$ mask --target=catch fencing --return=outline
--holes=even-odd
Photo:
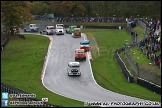
[[[128,44],[129,43],[125,44],[124,50],[123,50],[125,53],[126,58],[129,63],[134,71],[137,77],[137,79],[133,81],[140,85],[145,87],[159,94],[161,94],[161,75],[159,75],[155,72],[150,71],[152,70],[146,69],[145,69],[139,66],[137,62],[133,61],[133,60],[129,54],[130,51],[131,53],[131,48],[136,47],[137,47],[137,46],[139,43],[137,39],[137,35],[139,35],[134,32],[132,32],[130,28],[124,27],[123,27],[132,37],[133,35],[133,39],[132,43]],[[143,22],[141,21],[137,22],[141,24],[139,25],[141,25],[145,28],[146,25],[141,23]],[[126,71],[125,69],[126,73],[128,73],[127,70]],[[114,52],[117,53],[117,52],[118,51]],[[117,58],[116,58],[117,60],[119,59]],[[145,36],[144,38],[146,38]],[[120,66],[120,63],[119,64]]]

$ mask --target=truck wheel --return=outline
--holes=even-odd
[[[76,59],[75,57],[75,61],[78,61],[77,57]]]
[[[86,58],[83,59],[86,61]]]

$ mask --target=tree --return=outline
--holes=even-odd
[[[30,19],[32,20],[32,15],[30,14],[28,9],[30,8],[30,3],[27,1],[2,1],[1,4],[2,11],[3,15],[2,13],[3,17],[2,22],[4,26],[4,28],[6,31],[10,31],[11,34],[13,34],[13,29],[16,25],[17,28],[20,28],[24,21]]]
[[[45,3],[41,1],[36,1],[38,2],[33,2],[31,5],[31,9],[30,10],[31,14],[36,15],[45,15],[45,13],[50,13],[50,6]]]

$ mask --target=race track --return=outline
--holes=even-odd
[[[68,62],[74,61],[75,60],[74,56],[75,52],[74,54],[75,49],[79,48],[80,44],[80,40],[84,38],[83,37],[79,38],[73,38],[71,34],[66,34],[65,32],[65,35],[54,35],[50,37],[52,37],[52,41],[49,52],[48,51],[47,63],[44,72],[44,77],[42,78],[42,82],[45,87],[49,90],[53,92],[62,96],[85,102],[113,102],[120,102],[118,101],[127,102],[143,102],[147,100],[145,100],[133,97],[127,96],[110,91],[103,88],[96,83],[93,77],[90,61],[89,62],[88,55],[86,61],[79,62],[81,63],[81,76],[68,76],[67,71],[68,66]],[[120,108],[120,105],[116,106]],[[150,105],[145,105],[148,106]],[[142,106],[137,106],[140,107]]]
[[[42,83],[43,81],[44,86],[51,91],[60,95],[85,102],[92,102],[96,101],[100,102],[115,101],[140,101],[145,101],[142,99],[140,99],[123,95],[109,91],[101,87],[97,84],[96,83],[92,75],[90,62],[87,56],[87,60],[81,62],[81,70],[82,74],[79,78],[79,76],[68,76],[67,72],[67,68],[68,62],[73,61],[74,61],[74,53],[75,49],[79,48],[79,43],[82,38],[73,38],[70,34],[66,34],[64,35],[56,35],[52,36],[53,40],[48,59],[44,77]]]

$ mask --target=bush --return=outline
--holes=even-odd
[[[26,39],[24,35],[18,35],[18,37],[24,39],[25,40]]]

